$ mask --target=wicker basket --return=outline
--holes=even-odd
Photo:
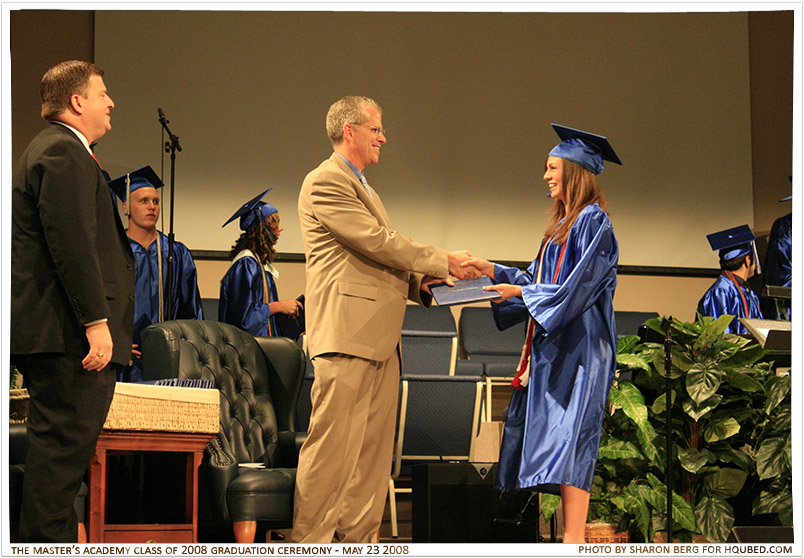
[[[28,407],[30,398],[27,389],[21,388],[23,389],[10,389],[10,423],[21,423],[26,421],[28,412]]]
[[[626,532],[617,532],[613,524],[598,522],[586,523],[585,534],[585,539],[586,543],[625,543],[629,542],[629,534]]]
[[[118,382],[104,427],[111,430],[159,431],[180,432],[217,433],[219,429],[219,391],[215,389],[207,389],[150,385]]]

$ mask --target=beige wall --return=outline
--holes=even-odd
[[[793,11],[779,12],[750,12],[748,19],[751,102],[751,116],[754,225],[758,233],[769,230],[774,219],[790,211],[790,204],[780,204],[776,200],[790,193],[789,177],[792,166],[792,71]],[[44,125],[39,117],[38,84],[44,71],[56,62],[71,58],[94,59],[94,11],[25,10],[11,12],[10,20],[12,127],[12,161],[16,161],[27,143]],[[712,279],[620,275],[614,306],[619,310],[655,311],[684,319],[692,318],[697,301]],[[217,298],[219,281],[228,267],[228,262],[197,260],[201,295],[206,298]],[[303,264],[278,262],[280,272],[279,291],[283,298],[295,297],[303,290],[304,280]],[[5,166],[3,170],[3,185],[10,184],[11,167]],[[391,216],[398,214],[399,206],[389,205]],[[677,215],[677,219],[683,223],[685,215]],[[497,254],[483,254],[493,259]]]

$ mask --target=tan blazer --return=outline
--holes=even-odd
[[[378,361],[388,360],[399,343],[407,298],[425,306],[430,302],[429,296],[421,297],[420,284],[423,276],[448,277],[447,251],[436,247],[419,244],[393,230],[386,211],[376,191],[370,196],[345,161],[338,154],[334,153],[305,177],[299,196],[298,209],[306,260],[305,310],[310,358],[325,353],[340,353]]]

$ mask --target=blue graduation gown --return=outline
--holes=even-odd
[[[509,407],[502,443],[496,488],[510,492],[527,489],[558,493],[558,485],[564,484],[590,491],[598,454],[605,405],[616,367],[616,329],[612,302],[617,282],[618,243],[608,216],[596,203],[584,209],[571,227],[557,280],[553,282],[562,246],[548,242],[544,245],[542,283],[537,283],[538,257],[524,273],[514,268],[495,265],[496,282],[521,285],[522,296],[492,306],[497,327],[504,329],[532,317],[535,321],[535,332],[531,346],[530,380],[525,390],[515,390]]]
[[[269,305],[264,302],[264,291],[263,276],[268,281],[269,302],[274,302],[278,300],[276,284],[272,275],[263,269],[253,256],[244,256],[234,261],[221,281],[218,320],[239,327],[255,336],[277,336],[281,335],[277,326],[275,317],[271,315]]]
[[[760,308],[760,301],[752,289],[738,278],[741,284],[739,288],[723,272],[698,302],[697,312],[702,315],[716,318],[725,314],[730,314],[736,316],[725,331],[729,333],[746,334],[750,332],[738,321],[738,317],[762,319],[763,315]],[[748,307],[747,314],[744,302]]]
[[[792,283],[792,212],[775,220],[770,232],[763,271],[763,286],[770,285],[790,287]],[[777,302],[772,299],[761,299],[763,316],[770,319],[785,319],[790,320],[790,306],[789,301],[780,301],[777,309]],[[780,310],[783,315],[778,315]]]
[[[158,276],[158,254],[156,241],[148,247],[144,247],[129,237],[130,246],[134,254],[136,274],[135,285],[134,324],[133,343],[140,346],[140,333],[145,327],[158,322],[159,315]],[[173,282],[172,289],[172,312],[163,319],[204,319],[200,295],[197,284],[197,272],[191,254],[184,244],[174,240]],[[118,376],[118,381],[136,382],[143,380],[142,363],[139,358],[132,357],[132,365]],[[168,241],[167,236],[158,231],[158,237],[162,246],[163,286],[167,281]]]

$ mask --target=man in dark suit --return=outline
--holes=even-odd
[[[129,362],[132,339],[134,285],[134,259],[108,186],[90,146],[110,129],[110,111],[114,106],[103,82],[103,70],[90,63],[67,60],[46,71],[41,83],[42,116],[50,124],[31,141],[14,171],[12,192],[11,357],[23,375],[31,398],[27,420],[29,448],[26,460],[19,534],[22,542],[75,542],[78,528],[73,503],[94,449],[112,399],[117,370]]]

